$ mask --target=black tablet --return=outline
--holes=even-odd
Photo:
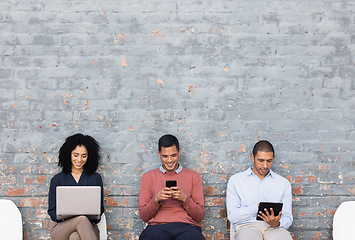
[[[264,209],[266,208],[268,210],[269,214],[271,213],[270,208],[272,208],[274,212],[274,215],[277,216],[280,212],[282,209],[283,203],[267,202],[259,202],[258,213],[256,218],[258,220],[263,220],[258,215],[261,213],[259,213],[261,210],[264,214],[265,213]]]

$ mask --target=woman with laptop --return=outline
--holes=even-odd
[[[104,212],[103,201],[103,185],[101,176],[96,171],[98,167],[100,158],[99,152],[100,147],[97,141],[90,136],[81,134],[76,134],[66,138],[65,142],[59,150],[59,161],[58,166],[62,167],[62,171],[54,176],[51,180],[48,201],[48,212],[52,220],[56,222],[51,232],[51,238],[54,240],[61,240],[65,239],[76,240],[99,240],[99,231],[96,224],[100,221],[100,215]],[[64,204],[56,201],[59,200],[59,195],[57,186],[73,186],[78,187],[93,186],[97,186],[101,187],[100,193],[101,197],[97,204],[100,205],[97,217],[82,215],[66,215],[60,216],[57,213],[59,206],[56,205]],[[70,202],[63,205],[71,205],[79,202],[79,205],[85,205],[88,199],[80,199],[76,198]],[[66,200],[70,199],[70,195]]]

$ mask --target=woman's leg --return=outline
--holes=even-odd
[[[86,240],[97,240],[99,239],[99,235],[98,230],[96,225],[91,223],[86,216],[79,216],[74,218],[73,218],[57,224],[52,230],[51,235],[52,240],[56,240],[69,239],[74,232],[77,232],[79,239]],[[75,240],[75,234],[71,237],[74,237]]]

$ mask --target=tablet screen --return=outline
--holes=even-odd
[[[255,218],[258,220],[263,220],[258,216],[260,211],[261,211],[265,213],[264,209],[266,208],[268,210],[269,214],[271,213],[270,208],[273,208],[274,214],[276,217],[282,209],[283,203],[267,202],[260,202],[259,204],[257,217]]]

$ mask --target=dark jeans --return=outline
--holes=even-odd
[[[201,228],[198,226],[193,226],[189,224],[176,222],[177,223],[170,223],[158,225],[149,225],[144,229],[139,238],[139,240],[205,240],[202,234]]]

